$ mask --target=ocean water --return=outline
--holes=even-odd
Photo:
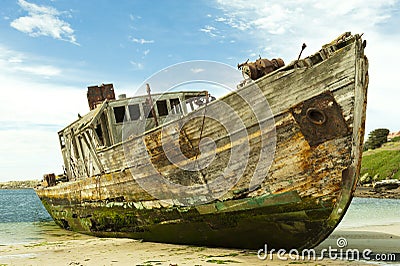
[[[29,223],[36,222],[46,222],[51,221],[51,217],[44,208],[34,190],[30,189],[20,189],[18,190],[0,190],[0,223],[12,223],[25,222]]]
[[[0,245],[23,243],[28,243],[46,241],[56,241],[72,239],[83,239],[85,236],[59,228],[54,222],[41,203],[33,189],[23,189],[19,190],[0,190]],[[348,210],[338,228],[343,229],[360,227],[372,225],[388,225],[400,223],[400,200],[390,199],[354,198]]]
[[[58,227],[47,212],[33,189],[0,190],[0,245],[28,243],[47,241],[56,241],[61,239],[66,240],[79,238],[79,234],[64,230]]]
[[[368,226],[387,225],[400,224],[400,199],[387,199],[365,198],[353,198],[350,206],[338,227],[341,229],[361,227]]]

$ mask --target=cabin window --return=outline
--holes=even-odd
[[[198,96],[194,97],[186,97],[186,106],[188,111],[192,111],[196,110],[201,107],[205,105],[206,103],[206,96]]]
[[[190,112],[195,110],[192,100],[191,102],[191,100],[187,100],[186,103],[186,107],[189,113]]]
[[[97,135],[100,142],[99,144],[102,146],[104,145],[104,141],[102,129],[100,124],[97,124],[96,128],[95,126],[95,131]]]
[[[168,115],[168,111],[167,104],[166,100],[160,100],[156,102],[157,106],[157,108],[159,116],[164,116]]]
[[[140,111],[139,104],[132,104],[134,105],[129,105],[128,108],[129,113],[130,117],[130,120],[139,120],[140,118]]]
[[[103,139],[104,145],[109,146],[111,145],[110,137],[109,135],[108,124],[107,113],[105,112],[103,112],[100,118],[100,122]]]
[[[150,105],[151,104],[145,103],[143,103],[143,107],[144,113],[147,118],[152,118],[153,116],[152,109]]]
[[[170,99],[171,112],[174,114],[177,114],[182,113],[182,112],[179,99],[177,98],[172,98],[174,99]]]
[[[75,158],[79,158],[80,157],[79,155],[76,139],[76,135],[75,137],[74,131],[75,130],[71,129],[71,136],[73,148],[74,152]]]
[[[122,123],[124,121],[125,117],[125,106],[117,106],[119,107],[114,107],[114,111],[115,119],[116,123]]]
[[[85,158],[85,156],[82,143],[82,135],[79,135],[78,137],[78,141],[79,145],[82,158]]]
[[[65,148],[65,139],[63,135],[61,135],[59,136],[60,144],[60,145],[62,149]]]

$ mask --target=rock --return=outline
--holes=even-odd
[[[372,180],[370,176],[369,177],[369,173],[365,173],[361,178],[360,176],[360,184],[364,184],[371,183]]]
[[[388,179],[390,180],[385,180],[379,181],[375,183],[374,184],[374,190],[378,191],[387,190],[391,190],[396,189],[400,187],[400,181],[398,180],[392,179]]]

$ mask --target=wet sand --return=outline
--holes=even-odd
[[[275,253],[273,259],[260,260],[257,256],[257,251],[231,249],[196,247],[192,246],[165,244],[145,242],[129,239],[99,238],[75,234],[74,238],[62,241],[37,242],[37,243],[0,246],[0,265],[124,265],[165,265],[169,266],[194,265],[286,265],[294,264],[309,265],[372,265],[365,261],[332,260],[328,258],[316,261],[310,260],[292,260],[286,255],[287,260],[280,260]],[[375,253],[392,253],[400,251],[400,224],[381,226],[371,226],[353,229],[337,230],[326,240],[316,248],[317,251],[330,246],[337,248],[336,240],[340,237],[345,237],[348,243],[347,248],[370,249]]]

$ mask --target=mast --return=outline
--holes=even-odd
[[[147,82],[146,85],[146,89],[148,96],[149,103],[151,107],[151,110],[155,123],[156,128],[158,126],[158,122],[155,110],[154,109],[153,101],[152,101],[150,85]]]

